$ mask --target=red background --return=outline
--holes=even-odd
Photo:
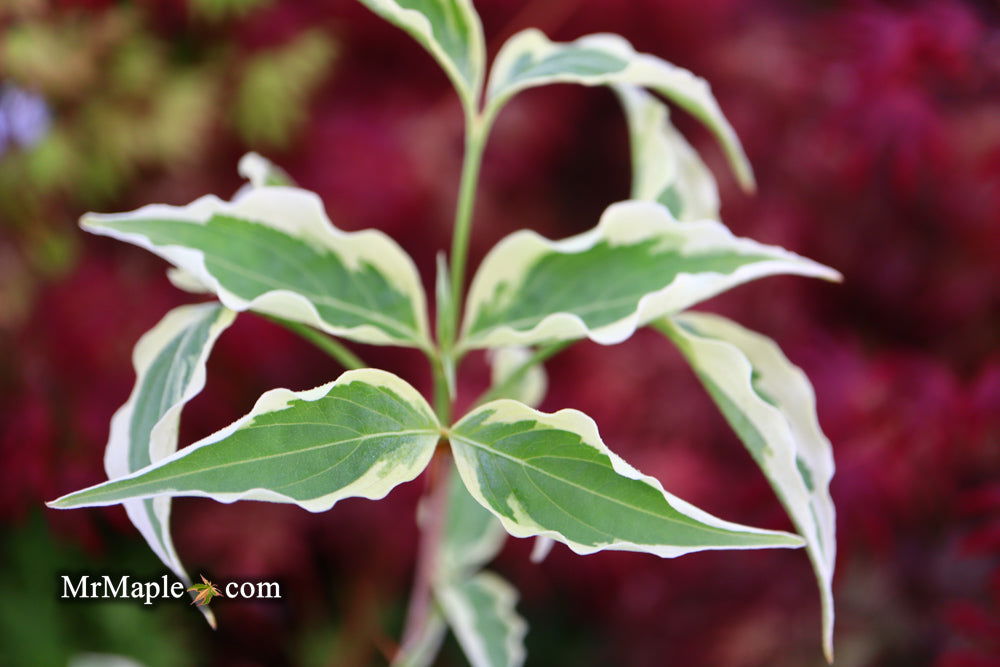
[[[491,55],[512,31],[536,25],[558,40],[610,30],[708,79],[748,151],[760,188],[753,198],[741,194],[706,131],[679,111],[674,115],[721,180],[724,220],[737,234],[790,248],[842,271],[842,286],[777,277],[740,288],[705,305],[775,338],[814,381],[821,423],[834,445],[838,471],[831,489],[838,509],[837,665],[1000,665],[1000,355],[1000,275],[1000,14],[993,2],[787,2],[759,0],[479,0]],[[118,555],[143,546],[120,508],[41,512],[43,501],[103,479],[101,460],[109,419],[131,390],[131,347],[169,308],[191,299],[168,285],[161,260],[106,239],[86,238],[72,271],[38,291],[22,324],[5,331],[0,373],[0,516],[5,543],[16,545],[37,524],[60,553],[83,552],[77,568],[122,567]],[[227,38],[248,51],[267,48],[317,26],[337,39],[338,59],[308,106],[308,120],[285,149],[262,151],[325,201],[333,222],[344,229],[381,228],[412,254],[430,288],[434,254],[448,245],[461,156],[461,114],[448,82],[420,47],[352,1],[274,2],[227,26]],[[541,566],[528,563],[529,542],[511,539],[495,567],[523,591],[519,609],[529,622],[529,665],[819,665],[820,656],[818,595],[804,554],[788,551],[695,554],[674,561],[629,553],[579,557],[558,546]],[[213,664],[380,664],[397,631],[416,549],[414,509],[423,481],[401,487],[380,503],[352,499],[319,516],[288,506],[181,499],[173,519],[179,551],[190,569],[220,579],[279,578],[289,593],[279,605],[218,601],[219,632],[207,632],[195,612],[172,617],[156,632],[171,632]],[[607,444],[679,496],[730,520],[777,528],[790,526],[773,494],[677,353],[658,335],[642,332],[618,347],[581,343],[550,361],[551,389],[542,409],[579,408],[595,417]],[[629,164],[624,121],[610,92],[563,86],[523,93],[501,114],[486,154],[472,246],[472,267],[498,239],[525,226],[557,238],[591,228],[606,205],[628,196]],[[247,314],[222,338],[210,363],[208,388],[185,412],[183,444],[214,431],[244,413],[261,392],[276,386],[304,389],[336,377],[336,364],[272,324]],[[124,211],[152,201],[181,204],[210,191],[227,197],[239,186],[235,163],[249,146],[220,131],[184,171],[151,169],[106,207]],[[150,28],[167,39],[213,39],[195,29],[181,0],[143,4]],[[419,354],[358,346],[365,360],[402,374],[426,391],[430,379]],[[465,368],[460,394],[466,402],[484,387],[486,364],[475,355]],[[115,12],[115,3],[62,1],[54,11]],[[18,576],[37,579],[53,598],[56,574],[38,563]],[[462,664],[451,645],[440,664]],[[66,206],[65,226],[84,211]],[[152,554],[131,560],[156,570]]]

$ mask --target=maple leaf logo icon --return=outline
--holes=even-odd
[[[198,593],[194,597],[192,604],[196,604],[199,606],[205,606],[209,604],[214,597],[224,597],[218,587],[204,577],[204,575],[200,575],[203,583],[196,583],[186,590]]]

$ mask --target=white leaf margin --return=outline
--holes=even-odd
[[[498,386],[503,383],[519,368],[531,358],[532,353],[530,348],[518,346],[488,349],[486,353],[491,369],[491,386]],[[533,408],[537,408],[547,394],[548,386],[548,376],[543,363],[537,363],[527,370],[513,388],[509,397],[519,401]],[[553,539],[543,537],[536,537],[530,556],[531,563],[540,563],[547,557],[554,545]]]
[[[185,206],[151,204],[127,213],[107,214],[88,213],[81,218],[81,227],[89,232],[123,241],[144,248],[185,271],[169,274],[175,285],[189,291],[207,288],[228,308],[239,312],[252,310],[308,324],[331,334],[367,343],[384,345],[413,344],[425,350],[431,349],[428,331],[426,299],[415,264],[396,242],[382,232],[375,230],[345,232],[335,227],[328,218],[320,198],[314,193],[294,187],[274,186],[263,188],[253,188],[229,202],[212,195],[204,196]],[[375,326],[367,324],[350,327],[335,326],[323,320],[312,303],[303,295],[284,289],[272,290],[248,301],[229,291],[208,271],[203,253],[199,250],[174,245],[158,246],[141,233],[121,232],[103,224],[147,218],[168,219],[203,225],[216,213],[236,217],[264,225],[336,254],[350,271],[358,268],[362,262],[369,262],[411,301],[417,326],[416,340],[395,338]]]
[[[555,544],[555,541],[550,538],[549,537],[536,537],[535,543],[533,545],[531,553],[529,557],[530,562],[537,564],[542,562],[547,558]]]
[[[238,163],[237,170],[240,176],[241,176],[249,181],[248,185],[253,188],[267,187],[270,176],[274,173],[278,171],[274,164],[256,152],[248,152],[242,156]]]
[[[178,267],[172,266],[167,269],[166,274],[168,281],[177,289],[196,295],[213,294],[213,290],[203,284],[187,271]]]
[[[237,190],[232,199],[238,199],[255,188],[268,187],[270,178],[276,174],[287,179],[283,171],[267,159],[255,152],[248,152],[241,157],[237,168],[239,175],[248,181]],[[180,268],[171,266],[167,270],[167,278],[172,285],[178,289],[194,294],[209,294],[213,291],[201,283],[188,272]],[[295,185],[289,181],[288,185]]]
[[[486,404],[470,412],[451,428],[449,435],[457,469],[470,494],[484,507],[496,516],[510,535],[518,538],[540,536],[547,537],[567,545],[577,555],[588,555],[602,551],[630,551],[648,553],[664,558],[672,558],[694,552],[710,550],[738,550],[772,548],[799,548],[805,544],[801,537],[787,532],[762,529],[734,523],[718,518],[664,490],[662,484],[655,478],[641,473],[608,448],[601,438],[597,425],[591,417],[576,409],[565,409],[552,413],[543,413],[512,399],[500,399]],[[477,446],[462,442],[462,447],[455,447],[454,440],[463,441],[460,431],[463,422],[475,418],[482,412],[493,412],[482,424],[505,423],[533,420],[544,426],[577,434],[583,443],[608,456],[614,472],[624,477],[640,481],[657,489],[673,509],[706,525],[724,530],[762,535],[775,538],[775,543],[743,546],[689,546],[640,544],[622,540],[594,546],[573,542],[557,531],[544,528],[525,515],[512,520],[494,510],[483,494],[479,484],[476,468],[461,448]],[[517,502],[510,507],[517,508]]]
[[[152,469],[180,459],[197,449],[211,445],[228,437],[238,430],[251,424],[257,416],[287,408],[292,401],[315,401],[325,397],[334,386],[360,382],[370,386],[386,388],[418,408],[436,428],[427,430],[427,435],[432,438],[424,454],[407,467],[395,466],[399,470],[392,475],[383,475],[383,466],[375,465],[359,479],[343,488],[313,499],[298,500],[267,488],[254,488],[239,492],[222,492],[212,493],[195,490],[183,491],[185,497],[204,497],[228,504],[243,500],[253,500],[294,504],[314,513],[327,511],[341,500],[354,497],[379,500],[400,484],[413,480],[423,472],[432,457],[441,430],[436,416],[422,395],[408,383],[390,372],[369,368],[347,371],[333,381],[309,390],[293,391],[282,388],[271,390],[261,395],[250,412],[224,428],[152,465],[111,481],[118,482],[138,477]],[[77,491],[50,502],[48,506],[56,508],[119,505],[123,500],[111,500],[67,505],[59,504],[68,497],[76,495]],[[167,489],[162,491],[134,496],[134,498],[151,498],[176,495],[176,490]]]
[[[818,421],[814,390],[804,372],[789,361],[774,341],[718,315],[689,312],[673,317],[674,324],[666,323],[665,333],[676,343],[699,375],[705,375],[737,407],[766,443],[761,466],[797,528],[806,539],[806,551],[813,565],[819,587],[823,617],[823,646],[827,659],[832,662],[833,648],[834,605],[832,583],[836,554],[835,509],[829,488],[835,469],[831,443],[822,431]],[[812,475],[813,491],[808,489],[797,466],[797,456],[803,459]],[[755,368],[759,387],[778,404],[773,405],[762,398],[752,382]]]
[[[616,84],[630,84],[652,89],[666,96],[689,112],[709,127],[720,142],[741,186],[751,192],[755,187],[752,169],[736,134],[722,112],[708,82],[688,70],[651,55],[637,52],[626,39],[616,34],[602,33],[585,36],[571,42],[561,43],[553,42],[539,30],[532,28],[513,35],[501,48],[493,64],[487,91],[487,114],[492,115],[515,94],[528,88],[556,83],[571,83],[589,86]],[[568,48],[583,48],[603,52],[626,63],[622,70],[601,74],[557,73],[510,83],[510,73],[526,53],[539,59]]]
[[[586,338],[603,345],[617,344],[627,339],[639,328],[659,317],[680,311],[733,287],[765,276],[789,274],[839,281],[843,277],[835,270],[782,248],[735,236],[720,222],[709,220],[679,223],[663,205],[653,202],[631,200],[613,204],[606,209],[596,227],[579,235],[554,242],[530,230],[521,230],[501,240],[485,257],[473,280],[467,299],[466,314],[459,349],[512,346]],[[678,273],[673,281],[661,289],[642,296],[632,313],[614,322],[591,329],[580,316],[566,312],[551,313],[528,330],[518,330],[506,325],[497,326],[470,338],[469,331],[483,304],[489,303],[499,285],[509,283],[508,294],[517,293],[531,266],[542,256],[549,253],[571,254],[585,252],[605,240],[613,245],[635,243],[656,238],[680,242],[676,249],[683,254],[717,248],[748,255],[770,255],[771,260],[753,262],[727,274],[712,272]]]
[[[526,658],[526,652],[523,641],[527,633],[527,624],[517,613],[515,609],[519,597],[515,589],[498,575],[488,571],[483,571],[462,581],[436,586],[435,593],[444,614],[472,667],[517,667],[523,664]],[[464,589],[469,586],[477,587],[492,597],[493,607],[492,611],[505,628],[504,647],[509,660],[501,665],[491,662],[488,649],[476,627],[477,612]]]

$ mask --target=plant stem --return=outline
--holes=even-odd
[[[454,225],[451,258],[451,277],[452,301],[455,319],[452,331],[457,331],[457,316],[460,311],[464,289],[465,272],[472,221],[473,208],[484,147],[489,130],[489,121],[483,117],[467,114],[465,145],[465,153]]]
[[[420,544],[415,576],[399,651],[393,664],[405,663],[407,657],[421,646],[433,603],[433,587],[436,576],[446,520],[449,489],[449,480],[452,470],[450,451],[447,447],[438,447],[430,466],[428,482],[430,489],[421,512],[422,523]]]
[[[473,404],[477,406],[499,398],[504,398],[513,386],[522,379],[524,375],[537,365],[571,345],[573,341],[560,341],[540,348],[530,357],[520,365],[502,382],[492,387],[479,396]]]
[[[343,345],[326,334],[307,325],[272,316],[264,316],[268,319],[288,329],[309,341],[335,359],[346,369],[354,370],[368,367],[366,363]]]
[[[441,424],[446,427],[451,424],[452,404],[448,383],[448,375],[457,363],[452,336],[457,329],[464,288],[465,274],[475,197],[485,143],[491,122],[470,109],[466,109],[465,151],[454,224],[451,258],[449,323],[438,322],[438,335],[448,331],[447,340],[439,340],[438,348],[428,354],[433,370],[435,411]],[[447,513],[449,478],[452,473],[450,449],[439,446],[430,467],[428,478],[429,488],[422,511],[421,539],[415,576],[399,651],[393,664],[405,664],[412,654],[420,648],[433,605],[433,585],[437,570]]]
[[[392,663],[393,667],[407,667],[417,658],[417,654],[427,650],[425,638],[434,602],[433,589],[447,514],[449,477],[452,469],[450,450],[442,439],[428,467],[427,480],[428,490],[419,509],[418,520],[420,531],[420,540],[415,573],[399,650]],[[451,423],[452,403],[447,384],[444,356],[440,353],[428,354],[433,372],[434,408],[440,423],[445,426]]]
[[[443,355],[430,355],[430,362],[432,366],[433,378],[433,406],[439,422],[443,425],[450,425],[452,414],[452,405],[447,378],[446,380],[445,360]]]

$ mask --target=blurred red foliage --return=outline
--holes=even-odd
[[[708,78],[746,146],[757,173],[760,192],[750,199],[737,192],[716,148],[690,118],[678,118],[720,176],[726,222],[739,234],[781,244],[839,269],[847,278],[841,287],[780,278],[745,287],[708,305],[776,338],[817,387],[821,422],[834,445],[838,468],[832,492],[838,507],[838,652],[846,665],[1000,665],[1000,219],[1000,11],[993,2],[784,2],[776,0],[541,0],[479,0],[492,51],[510,32],[533,24],[564,40],[592,31],[613,31]],[[541,567],[527,563],[528,544],[509,544],[498,566],[524,590],[522,610],[533,626],[528,647],[539,660],[569,664],[798,665],[819,663],[818,605],[805,559],[796,553],[702,554],[668,562],[626,553],[579,558],[558,548]],[[335,222],[344,228],[381,227],[412,253],[429,284],[435,251],[447,245],[461,153],[460,113],[444,78],[415,45],[353,3],[328,0],[309,3],[281,2],[238,23],[246,48],[257,48],[319,24],[340,39],[343,52],[334,77],[314,102],[308,127],[296,146],[275,158],[304,186],[321,193]],[[43,500],[103,478],[101,455],[110,416],[130,391],[130,346],[170,307],[188,298],[168,286],[158,260],[105,240],[90,240],[74,273],[44,292],[0,367],[1,518],[13,524]],[[384,503],[346,502],[325,516],[255,503],[223,506],[196,500],[178,502],[178,544],[185,559],[227,576],[285,576],[299,595],[288,609],[244,607],[223,616],[215,656],[230,661],[281,658],[286,634],[331,612],[354,629],[351,660],[364,665],[384,631],[376,609],[396,603],[407,584],[416,537],[412,514],[421,483],[395,491]],[[644,333],[613,349],[583,343],[553,360],[547,410],[573,406],[593,413],[610,445],[675,493],[730,519],[786,528],[773,495],[683,363],[656,335]],[[474,261],[498,238],[524,226],[561,236],[591,227],[604,206],[627,195],[628,163],[623,122],[612,98],[603,92],[562,88],[526,93],[503,113],[489,149],[477,214]],[[337,368],[272,325],[246,317],[220,342],[207,389],[185,416],[185,433],[198,438],[242,414],[261,391],[280,385],[301,388],[329,380]],[[178,200],[233,189],[238,145],[220,145],[211,161],[184,179],[191,191],[178,192],[166,174],[155,176],[120,203],[123,210],[170,192]],[[130,532],[124,513],[115,509],[47,513],[55,529],[94,549],[101,548],[93,523],[101,515]],[[420,360],[405,352],[365,349],[366,358],[427,384]],[[187,29],[183,1],[147,3],[168,31]],[[461,389],[466,401],[483,385],[486,365],[476,358]],[[113,3],[66,1],[62,5],[105,12]],[[332,585],[347,591],[332,604],[321,590]]]

